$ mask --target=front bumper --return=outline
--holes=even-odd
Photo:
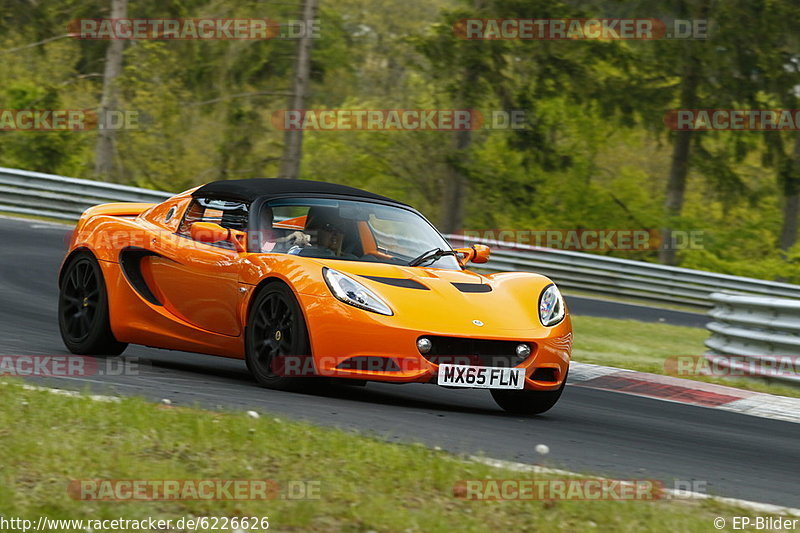
[[[378,315],[336,302],[332,305],[331,298],[299,294],[301,306],[304,310],[311,346],[310,364],[302,365],[309,371],[313,363],[313,373],[321,376],[397,383],[436,382],[440,366],[426,359],[417,349],[417,339],[422,336],[438,336],[454,338],[510,341],[530,344],[532,354],[522,362],[513,366],[525,369],[525,390],[553,390],[559,388],[566,376],[570,359],[572,340],[572,331],[569,315],[559,324],[550,328],[538,328],[537,334],[532,335],[532,330],[502,330],[488,331],[478,330],[470,323],[460,331],[439,331],[434,328],[424,331],[417,328],[402,327],[403,317]],[[475,354],[456,354],[453,360],[439,362],[467,363]],[[543,372],[538,369],[550,369]]]

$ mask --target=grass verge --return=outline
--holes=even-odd
[[[709,332],[705,329],[635,321],[583,316],[572,316],[575,335],[573,361],[603,365],[659,374],[668,374],[665,368],[665,362],[669,357],[690,355],[699,356],[705,352],[706,348],[703,343],[709,336]],[[729,378],[705,376],[679,376],[684,378],[784,396],[800,397],[800,388],[756,378]]]
[[[69,397],[24,388],[13,380],[0,387],[0,444],[5,460],[0,471],[0,507],[5,518],[19,517],[37,521],[40,515],[58,519],[139,519],[149,517],[175,520],[185,516],[245,516],[268,517],[271,531],[411,531],[553,531],[708,532],[716,516],[755,515],[714,501],[515,501],[493,502],[454,499],[453,486],[460,480],[487,479],[519,479],[531,476],[458,460],[452,455],[418,446],[393,444],[336,430],[264,416],[254,419],[243,413],[218,413],[186,408],[165,408],[132,397],[115,402],[93,401],[86,397]],[[319,481],[319,499],[250,501],[91,502],[73,499],[67,492],[68,481],[85,479],[126,480],[256,479]]]

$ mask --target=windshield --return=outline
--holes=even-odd
[[[254,237],[258,239],[258,250],[262,253],[283,253],[311,257],[405,265],[427,252],[437,249],[452,251],[449,243],[419,214],[403,208],[359,201],[328,199],[281,199],[271,201],[262,206],[257,218],[258,222]],[[459,270],[460,266],[451,254],[423,261],[420,266]]]

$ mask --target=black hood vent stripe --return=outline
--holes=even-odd
[[[423,290],[430,290],[429,288],[413,279],[381,277],[377,276],[362,276],[362,277],[381,283],[393,286],[412,289]]]
[[[467,293],[487,293],[492,291],[491,286],[487,284],[473,283],[459,283],[453,282],[452,285],[462,292]]]

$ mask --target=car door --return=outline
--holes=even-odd
[[[241,296],[239,285],[242,257],[229,242],[207,243],[192,239],[190,229],[193,222],[212,222],[230,229],[247,230],[248,208],[246,204],[209,198],[198,198],[191,201],[176,234],[164,233],[155,238],[151,250],[156,253],[148,258],[149,273],[157,296],[167,311],[179,319],[204,330],[230,336],[238,336],[243,332],[239,315]]]

